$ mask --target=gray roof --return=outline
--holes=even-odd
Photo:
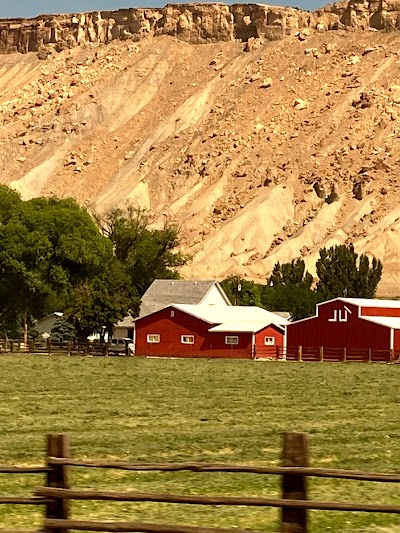
[[[290,312],[282,311],[273,311],[273,313],[285,319],[290,320],[290,316],[291,316]]]
[[[131,316],[129,315],[125,317],[115,325],[115,327],[122,328],[133,328],[135,319]]]
[[[226,299],[227,305],[231,305],[228,299],[219,283],[214,280],[199,281],[187,280],[155,280],[143,296],[141,300],[142,302],[139,316],[143,317],[160,310],[172,304],[200,304],[211,289],[215,284],[221,293],[224,299]]]

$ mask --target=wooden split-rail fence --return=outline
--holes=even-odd
[[[309,498],[307,483],[308,477],[328,478],[389,483],[400,483],[400,474],[370,473],[355,471],[309,467],[308,435],[304,433],[285,433],[283,441],[282,466],[261,466],[226,464],[190,463],[174,463],[154,464],[75,460],[71,458],[69,437],[65,435],[48,435],[47,441],[46,466],[37,467],[24,467],[0,466],[0,474],[16,474],[20,475],[44,473],[45,477],[44,486],[36,488],[33,496],[25,497],[0,496],[0,504],[42,506],[44,510],[43,524],[40,530],[50,533],[66,533],[71,530],[83,531],[169,533],[251,533],[247,530],[200,527],[185,525],[157,524],[152,523],[85,520],[76,520],[71,516],[70,502],[82,500],[124,502],[147,502],[217,506],[239,506],[272,507],[281,509],[281,531],[289,533],[308,533],[308,510],[387,513],[400,515],[400,505],[348,503],[313,501]],[[129,471],[148,471],[171,472],[187,471],[212,473],[217,472],[268,475],[278,475],[281,479],[281,498],[222,496],[201,496],[159,493],[146,493],[130,491],[120,492],[97,490],[82,490],[70,488],[69,469],[76,468],[92,468],[113,469]]]
[[[303,362],[355,362],[378,363],[400,363],[400,352],[395,350],[358,349],[349,347],[340,348],[320,347],[307,347],[301,346],[291,347],[269,346],[256,347],[252,355],[253,359],[281,360]],[[30,340],[26,343],[22,340],[0,339],[0,354],[30,354],[84,356],[132,355],[126,345],[125,350],[116,352],[110,343],[89,341],[83,342],[56,342],[49,340]],[[229,351],[226,356],[229,358]]]
[[[20,339],[14,340],[8,339],[0,340],[0,354],[36,354],[59,355],[66,355],[71,356],[73,355],[86,356],[129,355],[128,349],[127,345],[124,350],[115,353],[111,344],[104,342],[95,342],[91,341],[77,342],[56,342],[49,339],[43,340],[37,340],[31,339],[26,343]]]

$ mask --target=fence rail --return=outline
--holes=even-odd
[[[121,352],[117,352],[113,351],[112,344],[104,342],[93,341],[77,342],[57,342],[49,339],[45,340],[37,340],[31,339],[26,343],[20,339],[15,340],[7,339],[2,339],[0,342],[0,354],[41,354],[54,355],[59,354],[71,356],[73,355],[86,356],[128,355],[128,348]]]
[[[43,532],[66,533],[71,530],[92,531],[163,533],[250,533],[239,529],[208,528],[180,525],[143,523],[139,522],[107,522],[74,520],[71,516],[70,502],[88,500],[122,502],[151,502],[175,504],[264,507],[281,508],[281,532],[306,533],[308,529],[308,510],[315,510],[400,514],[400,505],[330,502],[314,501],[308,496],[307,481],[309,477],[341,479],[373,482],[400,483],[400,474],[365,472],[350,470],[315,468],[309,466],[308,443],[308,435],[303,433],[285,433],[283,444],[283,466],[262,466],[208,463],[133,463],[102,461],[80,461],[71,458],[69,440],[66,435],[49,435],[47,439],[46,466],[19,467],[15,466],[0,466],[0,474],[15,475],[44,474],[44,486],[36,488],[33,495],[24,497],[0,496],[0,504],[44,506]],[[180,494],[146,493],[132,491],[118,492],[112,491],[71,489],[69,481],[70,468],[98,468],[139,471],[177,472],[184,471],[213,473],[218,472],[266,475],[277,475],[281,477],[281,498],[260,497],[185,495]]]
[[[391,363],[400,362],[400,351],[396,350],[380,350],[368,348],[361,349],[357,348],[347,347],[340,348],[319,346],[320,347],[294,346],[296,347],[264,346],[262,347],[256,347],[255,356],[256,359],[264,359],[281,360],[303,362],[352,362],[385,363]]]
[[[293,347],[271,346],[254,346],[253,359],[281,360],[303,362],[357,362],[380,363],[400,363],[400,350],[380,350],[369,348],[360,349],[349,347],[338,348],[321,346],[317,347],[297,346]],[[62,343],[48,340],[31,340],[26,344],[21,340],[0,339],[0,354],[38,354],[78,356],[106,356],[111,355],[116,356],[130,355],[127,346],[125,352],[114,352],[111,344],[102,342],[66,342]]]

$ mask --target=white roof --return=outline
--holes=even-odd
[[[400,308],[400,300],[381,300],[377,299],[355,298],[337,298],[340,300],[357,306],[366,307],[394,308]]]
[[[289,323],[286,319],[279,316],[271,312],[256,306],[236,306],[214,305],[208,305],[172,304],[173,307],[211,324],[241,323],[244,328],[243,322],[247,323],[246,327],[250,327],[250,323],[255,323],[274,324],[279,326],[283,326]],[[242,330],[240,331],[259,331],[252,329]],[[251,327],[255,327],[253,324]]]
[[[213,327],[208,330],[211,332],[247,332],[254,333],[259,331],[271,325],[271,319],[267,321],[229,321]],[[284,325],[273,324],[283,329]]]
[[[394,329],[400,329],[400,317],[395,317],[377,316],[373,316],[369,317],[361,317],[365,320]]]

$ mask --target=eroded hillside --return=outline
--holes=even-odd
[[[79,202],[100,212],[129,201],[153,211],[156,224],[162,224],[165,216],[181,225],[184,250],[194,258],[182,275],[209,278],[236,273],[263,281],[277,262],[303,256],[312,272],[320,246],[353,242],[358,251],[374,254],[384,260],[384,277],[380,286],[380,294],[399,295],[400,247],[397,164],[400,154],[400,34],[397,30],[397,11],[371,5],[366,7],[332,6],[315,14],[278,9],[278,33],[267,33],[273,24],[266,14],[264,26],[242,5],[242,19],[224,6],[227,31],[219,42],[217,33],[197,44],[177,27],[186,23],[180,18],[171,33],[157,31],[156,23],[137,39],[129,35],[106,40],[86,39],[56,53],[58,37],[53,31],[53,43],[35,38],[35,52],[0,55],[0,180],[19,190],[25,199],[40,195],[74,196]],[[245,22],[252,30],[239,39],[235,29]],[[186,14],[190,35],[200,22]],[[10,32],[0,42],[11,42]]]

